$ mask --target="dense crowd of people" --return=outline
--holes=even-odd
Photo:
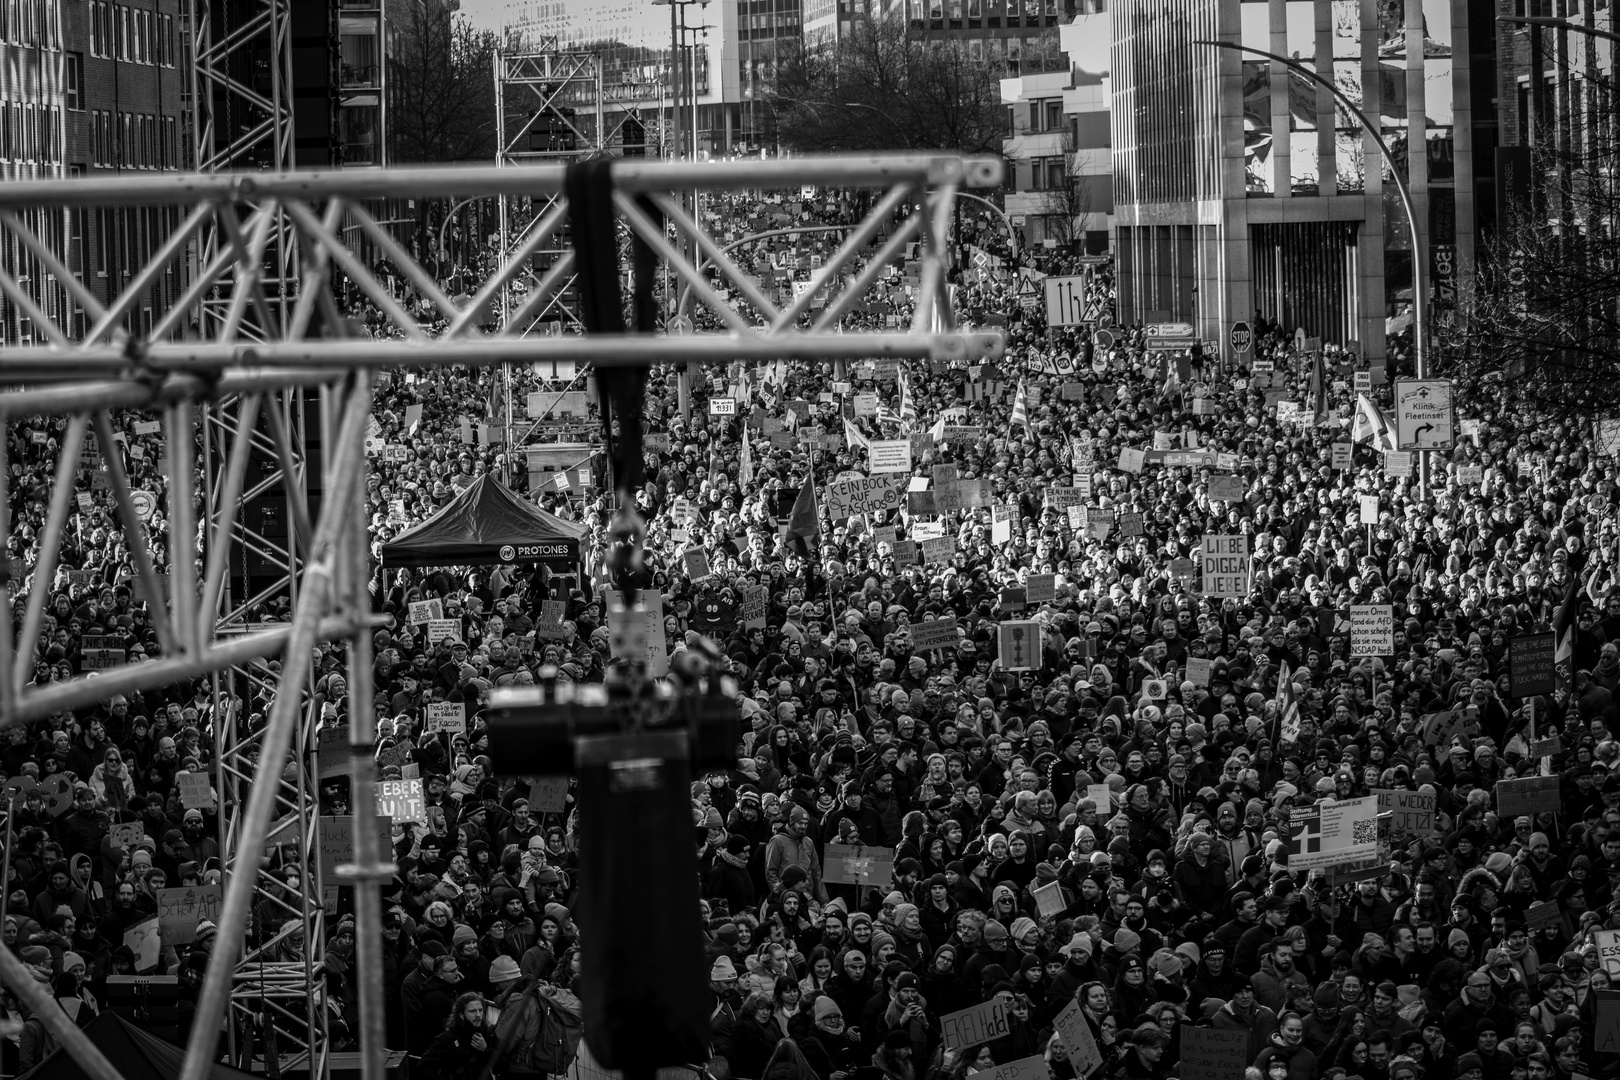
[[[738,763],[692,785],[692,838],[701,865],[712,1037],[705,1069],[717,1080],[933,1080],[1040,1058],[1054,1080],[1077,1076],[1056,1019],[1075,1001],[1100,1058],[1084,1074],[1116,1080],[1189,1077],[1180,1046],[1197,1027],[1244,1033],[1247,1080],[1570,1080],[1619,1074],[1601,931],[1620,926],[1620,745],[1614,738],[1620,650],[1616,467],[1577,429],[1509,440],[1491,422],[1432,460],[1429,484],[1398,476],[1365,438],[1336,467],[1334,446],[1358,433],[1353,352],[1299,347],[1292,329],[1256,317],[1252,350],[1234,369],[1201,352],[1155,353],[1136,327],[1099,346],[1081,329],[1052,329],[1027,278],[1081,268],[1073,256],[1011,251],[993,218],[968,215],[968,241],[997,258],[952,279],[962,322],[1005,327],[1008,355],[996,365],[763,365],[695,385],[683,419],[676,370],[655,368],[646,394],[646,482],[634,500],[647,525],[645,589],[660,594],[669,656],[710,640],[743,692]],[[603,566],[377,567],[374,654],[381,776],[423,778],[426,820],[392,823],[397,872],[383,913],[388,1039],[426,1078],[523,1077],[578,1069],[578,881],[577,808],[544,809],[490,757],[483,712],[491,689],[537,679],[600,682],[611,664]],[[206,681],[133,695],[7,733],[4,775],[32,781],[13,805],[3,940],[84,1021],[106,1005],[108,977],[136,970],[174,973],[193,995],[215,928],[142,956],[126,935],[156,913],[159,889],[219,881],[217,806],[185,806],[182,776],[211,770],[221,725],[261,726],[276,685],[267,670],[219,714]],[[544,381],[454,368],[393,375],[376,391],[377,440],[407,454],[374,456],[366,482],[374,551],[487,474],[589,531],[586,551],[602,551],[616,498],[595,471],[559,490],[478,431]],[[159,651],[107,493],[97,489],[67,531],[47,602],[35,684],[81,675],[89,637],[138,661]],[[939,514],[906,499],[895,512],[837,517],[823,496],[814,539],[783,534],[796,494],[869,469],[868,440],[913,437],[913,475],[988,480],[988,498]],[[1290,870],[1293,810],[1382,790],[1433,795],[1432,829],[1383,833],[1376,867]],[[12,559],[25,578],[36,561],[63,424],[10,424]],[[1558,621],[1573,649],[1568,688],[1526,699],[1511,696],[1509,643]],[[337,1046],[358,1027],[347,895],[324,920],[324,998]],[[1246,594],[1218,600],[1199,588],[1197,554],[1206,534],[1246,535],[1251,553]],[[302,955],[304,922],[272,885],[254,911],[248,941],[274,959]],[[838,239],[782,237],[750,253],[752,272],[805,280]],[[886,848],[893,869],[875,889],[828,880],[827,844]],[[1393,654],[1353,656],[1343,614],[1352,603],[1394,606]],[[347,657],[340,645],[321,645],[314,678],[322,729],[346,724]],[[788,193],[755,227],[845,220],[860,207],[837,195]],[[1556,812],[1499,814],[1496,782],[1543,772],[1558,778]],[[1004,1005],[1006,1032],[982,1044],[948,1045],[943,1018],[995,999]],[[160,446],[129,422],[118,447],[136,486],[163,493]],[[912,298],[900,270],[848,319],[851,327],[907,320]],[[42,1024],[9,996],[23,1069],[54,1046]],[[1011,618],[1038,623],[1028,664],[1003,654],[996,627]],[[283,844],[268,870],[293,895],[314,857]],[[455,630],[431,640],[409,605],[436,598]],[[428,732],[429,705],[462,703],[465,733]],[[319,776],[321,814],[349,813],[346,779]],[[1109,267],[1087,263],[1089,297],[1112,324]],[[916,627],[948,617],[958,628],[948,645],[914,648]],[[1229,454],[1226,466],[1168,464],[1151,450]],[[908,543],[922,533],[954,539],[954,550],[928,561]],[[736,416],[708,416],[707,399],[742,388]],[[1241,498],[1210,498],[1215,473],[1241,480]],[[539,632],[547,600],[567,605],[561,627]],[[1054,575],[1050,599],[1030,601],[1030,578]],[[692,581],[694,547],[710,573]],[[763,588],[763,619],[744,611]]]

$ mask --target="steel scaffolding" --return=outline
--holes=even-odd
[[[27,593],[20,631],[0,618],[0,729],[132,692],[210,676],[226,701],[251,676],[269,690],[308,686],[317,642],[345,641],[356,860],[337,875],[354,886],[361,1044],[365,1080],[382,1080],[384,1032],[379,884],[395,871],[368,822],[375,818],[369,543],[365,499],[371,373],[375,368],[583,361],[605,366],[799,359],[818,362],[884,357],[979,362],[1002,354],[1000,334],[958,331],[945,278],[956,190],[1000,183],[1000,160],[939,155],[702,163],[616,162],[614,202],[622,225],[646,242],[726,329],[717,334],[525,336],[518,318],[489,337],[479,334],[476,314],[517,277],[566,220],[562,165],[231,175],[169,175],[0,185],[0,231],[32,250],[87,311],[92,330],[80,341],[40,313],[43,344],[0,351],[0,424],[43,414],[69,418],[32,574],[0,578],[0,609]],[[260,969],[242,946],[266,861],[265,842],[286,824],[312,877],[315,820],[285,820],[309,801],[315,712],[301,691],[276,694],[262,730],[228,737],[222,774],[242,801],[230,824],[233,859],[181,1080],[202,1080],[217,1050],[223,1020],[238,996],[258,998]],[[148,605],[162,648],[160,657],[45,686],[29,685],[47,597],[58,563],[64,529],[75,504],[79,450],[93,429],[135,568],[135,594]],[[684,212],[672,192],[796,190],[802,183],[878,189],[882,194],[800,296],[774,299]],[[551,198],[551,209],[470,298],[453,299],[362,207],[369,199],[496,198],[519,195]],[[29,210],[179,205],[181,225],[112,305],[102,306],[23,223]],[[294,602],[291,622],[266,629],[240,621],[247,604],[221,603],[232,553],[264,539],[246,535],[234,515],[248,485],[245,463],[256,449],[276,457],[295,537],[285,561]],[[108,417],[114,409],[150,411],[163,421],[171,573],[159,576]],[[837,333],[838,323],[913,238],[920,241],[921,272],[909,331]],[[120,318],[200,231],[211,227],[225,242],[147,339],[123,330]],[[246,334],[246,314],[266,311],[274,285],[253,253],[273,221],[290,221],[300,258],[297,298],[262,341]],[[292,446],[296,419],[283,403],[293,391],[319,395],[324,439],[322,505],[312,513]],[[325,920],[306,890],[301,919],[308,949],[302,962],[271,973],[290,1016],[293,998],[321,985],[318,956]],[[344,241],[363,237],[429,302],[442,329],[422,325]],[[97,1080],[119,1075],[59,1009],[40,1008],[56,1039]],[[338,285],[346,281],[382,313],[395,337],[368,338],[337,308]],[[174,340],[170,332],[211,289],[223,297],[222,317],[205,340]],[[193,514],[198,410],[209,410],[204,434],[222,468],[203,473],[210,492],[203,522]],[[572,272],[574,253],[566,247],[524,301],[520,315],[540,309]],[[36,989],[18,960],[0,949],[0,979],[25,999]],[[9,525],[5,439],[0,436],[0,531]],[[278,679],[232,672],[269,657],[282,663]],[[906,206],[911,215],[872,251],[891,214]],[[643,212],[640,195],[668,217],[668,228]],[[310,1072],[325,1069],[325,1046],[314,1046]],[[0,287],[20,303],[15,283],[0,276]],[[701,259],[721,281],[713,285],[693,259]]]

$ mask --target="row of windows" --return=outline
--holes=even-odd
[[[92,165],[104,168],[177,169],[180,161],[177,117],[123,112],[115,114],[107,110],[92,110],[89,119],[90,153]]]
[[[60,32],[61,26],[57,0],[0,0],[0,41],[20,46],[41,47],[54,51],[61,48]]]
[[[177,51],[174,16],[102,0],[90,0],[91,55],[100,58],[115,59],[122,62],[174,68]]]
[[[27,163],[53,164],[62,162],[62,121],[60,107],[53,105],[37,105],[32,102],[0,102],[0,161]]]

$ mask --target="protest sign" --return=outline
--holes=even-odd
[[[1185,679],[1196,686],[1209,687],[1214,662],[1206,658],[1189,657],[1186,662]]]
[[[1559,776],[1542,777],[1532,776],[1515,779],[1498,781],[1495,786],[1496,807],[1499,817],[1506,818],[1547,812],[1555,813],[1560,809],[1559,794]]]
[[[1550,694],[1556,690],[1558,684],[1555,666],[1555,644],[1553,631],[1519,636],[1509,639],[1509,695],[1518,698]]]
[[[1370,796],[1321,804],[1293,809],[1286,864],[1292,873],[1362,861],[1377,853],[1377,798]]]
[[[824,502],[833,521],[841,521],[860,514],[874,514],[898,509],[911,477],[904,473],[880,473],[872,476],[851,475],[840,478],[827,485]]]
[[[1068,1052],[1069,1061],[1078,1080],[1085,1080],[1104,1060],[1078,999],[1071,999],[1054,1019],[1054,1027]]]
[[[1439,831],[1435,823],[1436,795],[1397,789],[1373,789],[1378,802],[1378,813],[1391,813],[1391,832],[1424,837],[1438,835]]]
[[[918,545],[915,541],[905,540],[897,540],[893,546],[893,556],[896,569],[918,564]]]
[[[1248,1049],[1249,1031],[1243,1028],[1232,1029],[1194,1026],[1188,1024],[1180,1026],[1181,1049],[1180,1080],[1243,1080],[1249,1061]]]
[[[1005,1003],[999,997],[944,1016],[941,1020],[942,1048],[947,1051],[989,1042],[1005,1037],[1011,1032]]]
[[[1212,501],[1218,500],[1228,502],[1243,502],[1246,492],[1246,484],[1242,477],[1234,476],[1218,476],[1210,477],[1208,489],[1208,498]]]
[[[868,443],[869,459],[869,471],[874,474],[885,473],[899,473],[910,474],[912,470],[912,452],[910,439],[897,440],[873,440]]]
[[[426,824],[427,820],[423,781],[418,778],[406,780],[381,780],[377,782],[375,811],[378,815],[398,821]]]
[[[741,599],[740,618],[744,629],[763,629],[766,624],[768,608],[768,590],[762,586],[745,586],[741,588]]]
[[[215,802],[207,774],[200,772],[183,772],[175,774],[183,808],[205,810],[211,808]]]
[[[161,937],[164,945],[177,945],[195,941],[197,925],[203,919],[217,921],[222,900],[222,887],[216,884],[157,889],[157,903]]]
[[[919,652],[941,648],[954,648],[959,640],[958,624],[954,616],[926,620],[910,624],[912,647]]]
[[[442,640],[451,639],[460,640],[461,622],[457,619],[435,619],[427,623],[427,633],[429,644],[436,644]]]
[[[134,970],[138,972],[149,970],[157,966],[162,946],[160,918],[153,917],[126,928],[122,943],[135,954]]]
[[[351,816],[320,816],[317,820],[317,855],[324,882],[333,883],[337,882],[336,867],[353,863],[357,860],[354,836],[355,818]],[[378,851],[386,860],[392,853],[392,821],[386,818],[372,818],[376,831]]]
[[[1331,457],[1331,469],[1338,471],[1350,470],[1353,464],[1353,443],[1339,441],[1332,444]]]
[[[711,576],[710,568],[706,552],[700,548],[691,548],[684,552],[683,557],[684,566],[687,577],[694,583],[705,580]]]
[[[1541,901],[1530,904],[1524,913],[1525,929],[1532,935],[1544,928],[1558,925],[1562,917],[1560,904],[1555,901]]]
[[[1034,604],[1055,600],[1056,574],[1030,574],[1026,580],[1026,598],[1029,603]]]
[[[465,705],[459,702],[430,703],[426,707],[426,731],[430,733],[445,733],[458,734],[466,732]]]
[[[1033,1055],[995,1066],[978,1074],[986,1080],[1051,1080],[1050,1069],[1043,1055]]]
[[[1215,599],[1242,598],[1249,592],[1250,570],[1250,537],[1245,534],[1205,534],[1201,547],[1201,556],[1203,572],[1202,595]]]
[[[1039,915],[1043,918],[1054,917],[1060,914],[1066,908],[1060,884],[1056,881],[1052,881],[1032,889],[1032,895],[1036,902]]]
[[[893,848],[829,843],[825,847],[823,880],[829,884],[842,884],[887,889],[892,883],[894,857]]]
[[[438,597],[430,600],[409,602],[409,625],[425,625],[434,620],[440,620],[444,619],[442,602]]]
[[[1350,605],[1351,640],[1351,657],[1392,657],[1394,653],[1394,609],[1392,605]]]
[[[140,842],[145,835],[145,825],[139,822],[114,823],[109,830],[108,837],[115,846],[128,850],[132,848]]]
[[[998,650],[1001,668],[1007,671],[1034,670],[1040,665],[1041,641],[1040,624],[1032,619],[1000,622],[997,629]]]
[[[955,556],[957,551],[956,538],[948,536],[924,540],[921,545],[921,561],[925,564],[941,564],[950,562]]]
[[[1594,1029],[1594,1051],[1599,1054],[1620,1053],[1620,990],[1594,989],[1592,992],[1595,998]],[[1611,972],[1611,976],[1618,973]]]
[[[317,735],[317,780],[323,780],[335,776],[348,775],[349,769],[348,725],[332,728],[321,728]]]
[[[535,635],[542,640],[567,640],[567,631],[564,625],[567,606],[565,601],[546,600],[541,602],[541,612],[535,624]]]
[[[1105,817],[1110,813],[1112,804],[1112,791],[1107,783],[1087,784],[1087,792],[1085,801],[1091,803],[1099,817]]]
[[[552,813],[561,813],[566,809],[570,780],[568,776],[548,776],[534,779],[530,784],[529,799],[531,814]]]

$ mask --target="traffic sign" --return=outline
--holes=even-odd
[[[1093,336],[1093,341],[1094,345],[1100,348],[1108,348],[1113,346],[1116,340],[1113,328],[1106,327],[1096,330]]]
[[[669,320],[666,326],[667,335],[676,336],[691,335],[694,331],[693,321],[689,316],[677,315]]]
[[[1086,279],[1083,275],[1058,277],[1049,277],[1044,280],[1047,320],[1049,327],[1063,327],[1085,324],[1086,304],[1085,291]]]
[[[1170,351],[1191,348],[1198,340],[1193,324],[1182,322],[1150,323],[1143,329],[1148,351]]]
[[[1244,321],[1238,321],[1233,324],[1229,334],[1229,339],[1233,352],[1237,355],[1246,355],[1252,347],[1253,334],[1250,325]]]
[[[1455,426],[1452,384],[1447,380],[1400,379],[1395,382],[1395,422],[1398,451],[1450,449],[1455,443]]]

